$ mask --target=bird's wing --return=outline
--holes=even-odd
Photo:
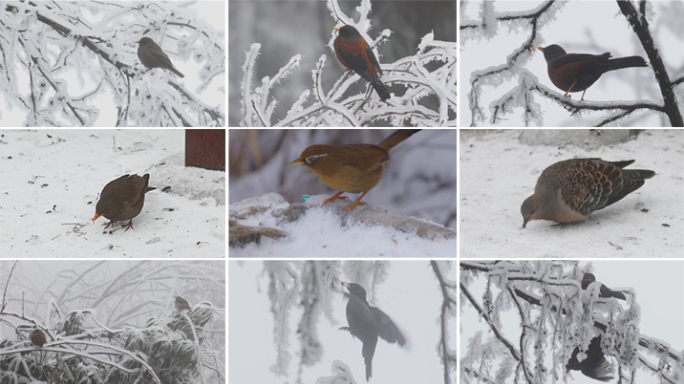
[[[560,57],[552,62],[551,65],[552,68],[558,68],[566,64],[581,63],[586,65],[592,63],[602,61],[606,61],[611,57],[610,53],[605,53],[601,55],[583,54],[567,54]]]
[[[156,59],[160,61],[166,65],[173,67],[173,65],[170,60],[167,54],[166,54],[158,47],[147,47],[147,52]]]
[[[378,333],[378,336],[383,339],[390,343],[394,343],[397,342],[401,346],[405,345],[406,341],[403,335],[391,318],[379,309],[374,307],[371,307],[376,324],[376,328]]]
[[[582,373],[591,378],[596,380],[603,381],[609,381],[614,378],[613,373],[613,366],[602,353],[600,358],[587,364],[585,364],[582,370]]]
[[[601,283],[600,292],[600,297],[603,297],[608,298],[612,297],[617,299],[626,300],[626,298],[624,294],[620,292],[616,291],[613,291],[606,286],[602,284]]]
[[[567,174],[561,185],[562,195],[563,201],[575,210],[583,215],[587,215],[594,211],[601,209],[616,201],[609,201],[614,197],[620,194],[623,187],[623,179],[621,169],[612,163],[601,161],[598,159],[582,159],[574,163],[572,168],[568,170]]]

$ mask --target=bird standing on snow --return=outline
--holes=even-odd
[[[572,159],[555,163],[544,170],[538,180],[535,189],[535,193],[526,199],[521,206],[521,212],[524,219],[523,229],[529,221],[538,220],[548,220],[563,224],[578,221],[585,221],[592,212],[606,207],[620,200],[643,185],[645,181],[655,175],[654,171],[646,170],[622,169],[635,161],[633,160],[612,162],[604,161],[598,158]]]
[[[368,381],[372,374],[372,361],[374,354],[376,345],[379,337],[390,343],[397,343],[401,346],[405,345],[406,341],[399,329],[389,317],[379,309],[369,305],[366,299],[366,291],[359,284],[342,282],[342,285],[348,288],[350,295],[346,310],[346,315],[349,326],[340,328],[340,330],[347,330],[354,336],[360,339],[363,344],[362,353],[366,367],[366,380]]]

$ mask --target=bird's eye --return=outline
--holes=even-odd
[[[309,156],[305,158],[305,163],[307,164],[311,164],[317,159],[321,157],[327,156],[327,154],[322,154],[320,155],[315,155]]]

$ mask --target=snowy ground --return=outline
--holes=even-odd
[[[3,182],[0,192],[0,252],[2,257],[225,257],[225,172],[183,167],[185,130],[6,130],[0,132],[0,178]],[[95,224],[91,221],[100,192],[107,183],[124,174],[140,174],[150,173],[150,186],[158,188],[146,194],[143,211],[133,221],[134,230],[123,231],[119,222],[105,233],[102,224],[108,221],[101,217]],[[164,187],[171,187],[167,192],[161,192]]]
[[[644,130],[634,139],[625,143],[597,147],[568,145],[566,140],[558,140],[558,145],[529,145],[519,142],[520,130],[461,132],[460,151],[460,257],[516,258],[523,257],[572,257],[576,258],[609,257],[681,257],[684,246],[684,182],[682,167],[684,163],[684,130]],[[629,167],[654,170],[657,174],[642,187],[614,205],[593,213],[586,222],[567,225],[563,228],[555,227],[549,221],[535,221],[522,228],[521,203],[533,192],[538,177],[545,168],[558,161],[578,157],[598,157],[608,160],[637,160]]]

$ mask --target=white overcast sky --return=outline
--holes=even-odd
[[[439,335],[438,319],[441,302],[441,293],[429,261],[391,261],[387,280],[376,286],[376,298],[373,304],[390,316],[404,332],[411,347],[407,350],[381,340],[378,341],[373,362],[373,375],[369,383],[442,383],[442,370],[436,351]],[[289,351],[293,355],[288,377],[277,377],[268,370],[275,361],[275,349],[273,343],[273,319],[267,294],[269,280],[263,272],[263,261],[229,261],[229,383],[295,383],[299,360],[297,356],[299,342],[295,333],[301,314],[301,310],[294,310],[289,319],[292,332]],[[312,367],[304,367],[302,377],[304,383],[314,383],[318,377],[332,376],[331,368],[333,360],[339,360],[348,365],[352,371],[357,383],[365,383],[365,368],[361,352],[362,344],[358,339],[354,339],[346,332],[338,331],[338,327],[347,326],[345,311],[348,300],[340,292],[333,301],[335,324],[331,324],[322,314],[316,325],[323,351],[322,361]],[[456,348],[455,331],[453,327],[451,348]],[[455,280],[455,262],[450,277]]]

